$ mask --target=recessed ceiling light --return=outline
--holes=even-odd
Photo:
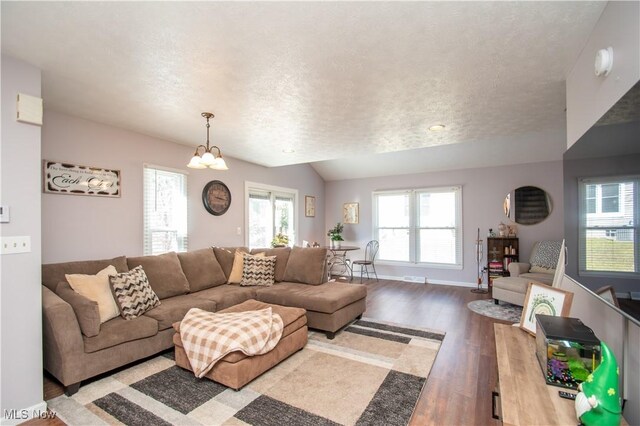
[[[437,124],[429,127],[429,131],[435,132],[439,132],[445,130],[445,125],[441,124]]]
[[[287,149],[283,149],[282,152],[287,154],[294,153],[295,151],[294,149],[290,148],[285,148]]]

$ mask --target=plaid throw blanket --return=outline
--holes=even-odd
[[[267,353],[274,348],[282,336],[284,325],[280,315],[272,313],[271,307],[262,310],[231,313],[216,314],[197,308],[190,309],[180,324],[180,336],[188,359],[196,377],[201,378],[211,370],[216,362],[231,352],[240,351],[249,356]]]

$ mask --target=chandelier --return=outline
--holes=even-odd
[[[204,169],[208,167],[217,170],[229,170],[222,156],[220,149],[216,146],[210,146],[209,141],[209,127],[210,129],[209,119],[214,118],[214,114],[207,112],[203,112],[201,115],[206,118],[207,137],[206,144],[197,146],[194,155],[191,159],[187,167],[197,169]],[[204,148],[204,152],[200,155],[200,148]],[[215,149],[218,152],[214,155],[211,151]]]

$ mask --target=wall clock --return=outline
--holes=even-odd
[[[202,194],[202,198],[205,209],[211,214],[217,216],[223,215],[229,209],[231,202],[231,194],[229,188],[222,182],[218,180],[214,180],[207,183],[204,188]]]

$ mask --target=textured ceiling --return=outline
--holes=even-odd
[[[226,155],[267,166],[312,162],[325,179],[334,179],[329,170],[369,154],[407,151],[393,162],[397,172],[403,172],[402,162],[428,147],[460,143],[501,143],[502,149],[523,135],[565,127],[565,78],[604,8],[604,2],[310,2],[288,3],[256,2],[2,2],[2,51],[42,68],[45,107],[192,146],[203,143],[205,132],[201,111],[211,111],[216,115],[211,128],[212,140]],[[429,134],[427,127],[438,122],[447,125],[447,131]],[[466,164],[465,149],[458,148],[458,166]],[[360,174],[373,175],[378,169],[372,167]],[[523,156],[532,149],[521,143]],[[185,148],[185,164],[192,152]]]

